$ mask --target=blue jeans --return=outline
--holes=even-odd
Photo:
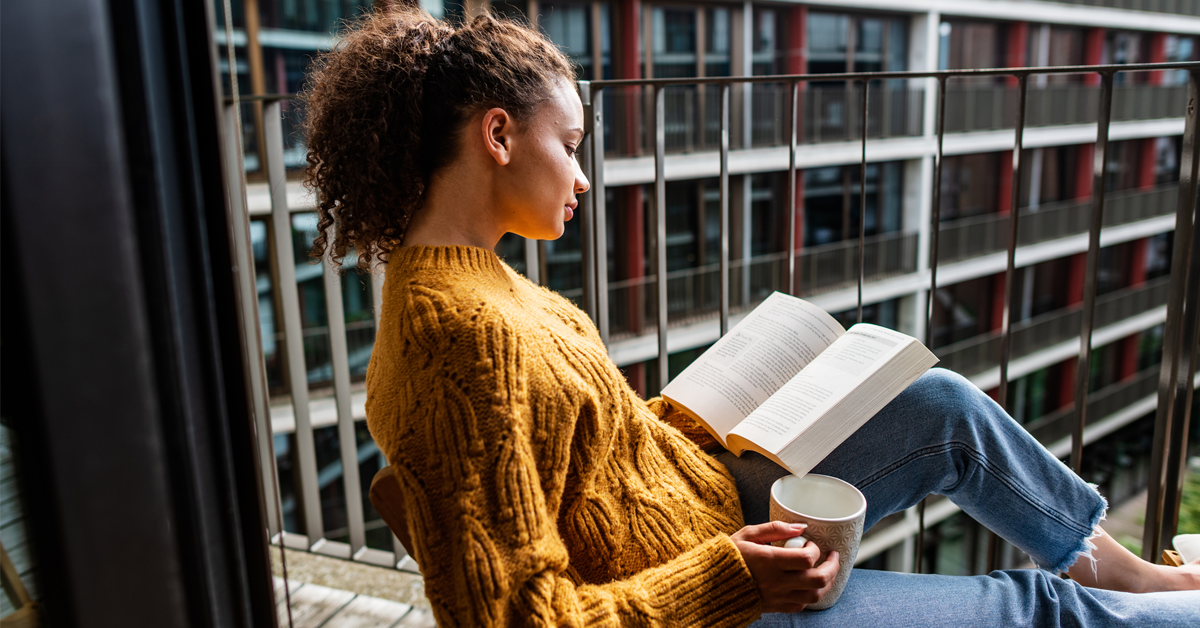
[[[1037,442],[989,397],[956,373],[936,368],[921,377],[814,468],[812,472],[841,478],[860,488],[868,502],[865,525],[868,529],[886,515],[911,507],[931,492],[947,496],[966,513],[1030,555],[1043,570],[1011,570],[971,577],[908,574],[855,569],[839,602],[826,611],[766,615],[754,626],[1023,626],[1200,625],[1200,593],[1127,594],[1087,588],[1053,575],[1090,556],[1088,539],[1106,511],[1106,500]],[[770,485],[787,471],[751,451],[739,458],[724,451],[716,456],[736,478],[746,524],[767,522]]]

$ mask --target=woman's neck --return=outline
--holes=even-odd
[[[428,246],[465,245],[493,250],[505,230],[495,220],[494,212],[486,210],[494,204],[491,194],[492,187],[481,173],[461,172],[449,172],[433,178],[425,191],[422,206],[413,215],[406,230],[402,246]],[[463,181],[472,182],[464,186]]]

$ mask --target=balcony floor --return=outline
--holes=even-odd
[[[287,567],[293,625],[297,628],[432,628],[436,626],[424,593],[423,582],[419,574],[383,568],[305,552],[287,550]],[[275,592],[280,627],[288,627],[287,601],[283,593],[282,567],[278,547],[271,547],[272,568],[275,575]]]
[[[292,617],[295,628],[432,628],[436,626],[424,595],[423,583],[419,574],[377,567],[288,549],[287,555],[291,596]],[[1104,526],[1114,538],[1134,550],[1140,549],[1142,525],[1145,509],[1146,492],[1142,491],[1109,510]],[[279,626],[288,626],[278,548],[272,546],[271,551],[279,616]]]

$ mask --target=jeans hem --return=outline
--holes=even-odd
[[[1091,533],[1083,537],[1075,547],[1069,552],[1063,560],[1052,568],[1046,570],[1056,574],[1064,573],[1081,560],[1085,558],[1089,561],[1095,576],[1097,559],[1091,554],[1097,547],[1091,540],[1102,535],[1100,524],[1106,517],[1108,503],[1105,497],[1099,493],[1098,488],[1095,484],[1088,483],[1101,502],[1090,519],[1091,523],[1090,527]]]

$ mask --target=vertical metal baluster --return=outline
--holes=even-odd
[[[1193,219],[1191,245],[1187,275],[1187,289],[1185,294],[1181,351],[1177,361],[1173,416],[1181,418],[1172,422],[1170,436],[1166,441],[1169,445],[1166,464],[1160,538],[1164,541],[1173,537],[1177,532],[1184,478],[1186,470],[1189,429],[1194,388],[1198,324],[1197,308],[1200,297],[1200,253],[1196,246],[1197,238],[1200,233],[1200,222]],[[1192,216],[1200,203],[1200,188],[1194,190],[1192,197],[1193,207]]]
[[[860,225],[858,241],[857,268],[857,322],[862,323],[863,317],[864,250],[866,199],[866,150],[867,142],[868,102],[869,80],[862,80],[863,89],[861,101],[861,152],[860,175]]]
[[[660,390],[668,384],[667,321],[668,323],[666,241],[665,138],[665,87],[657,84],[654,87],[654,102],[655,120],[654,124],[655,154],[655,258],[658,356],[659,386]]]
[[[941,186],[944,160],[945,108],[946,85],[948,80],[947,76],[938,76],[937,132],[937,151],[936,156],[931,227],[931,244],[930,259],[931,277],[930,288],[927,300],[927,324],[925,338],[925,344],[932,352],[934,328],[934,312],[937,284],[937,272],[939,256]],[[928,499],[926,495],[918,504],[918,527],[914,563],[914,573],[921,573],[924,544],[925,516]]]
[[[374,322],[375,326],[375,338],[377,342],[380,331],[382,309],[383,291],[386,275],[386,265],[376,260],[371,267],[369,275],[371,283]],[[407,555],[407,551],[396,535],[390,533],[394,557],[391,565],[395,567],[403,557]]]
[[[607,345],[609,338],[609,293],[607,271],[608,250],[607,245],[606,192],[603,173],[604,163],[604,126],[602,102],[603,96],[603,88],[596,88],[592,94],[592,110],[590,134],[591,166],[590,170],[585,170],[591,178],[591,206],[594,217],[595,229],[594,233],[596,257],[595,275],[596,279],[596,305],[597,313],[596,322],[601,339]]]
[[[594,216],[592,209],[592,195],[585,194],[579,201],[580,215],[575,218],[580,221],[582,280],[583,278],[583,309],[593,321],[597,320],[595,271],[597,261],[597,256],[594,244],[595,231]],[[591,117],[591,90],[590,81],[577,81],[580,99],[585,113],[585,128]],[[587,168],[591,156],[584,146],[579,154],[583,161],[580,167]],[[585,133],[584,143],[588,141]]]
[[[339,273],[326,257],[322,262],[326,305],[337,414],[337,429],[343,474],[343,482],[350,542],[350,555],[343,558],[354,557],[365,545],[365,534],[355,424],[351,409],[350,374],[341,281]]]
[[[1185,124],[1180,161],[1180,177],[1172,257],[1171,276],[1164,336],[1162,366],[1159,378],[1158,395],[1142,553],[1143,560],[1158,562],[1158,556],[1166,542],[1163,531],[1167,526],[1163,514],[1167,490],[1165,485],[1166,467],[1171,454],[1169,438],[1176,432],[1174,423],[1187,421],[1188,417],[1176,414],[1177,383],[1181,377],[1179,363],[1184,352],[1193,353],[1196,345],[1183,346],[1183,316],[1188,277],[1184,269],[1192,253],[1194,212],[1196,204],[1197,180],[1200,175],[1200,143],[1197,138],[1198,110],[1200,106],[1200,76],[1193,70],[1189,78]],[[1190,390],[1192,373],[1184,373],[1189,383],[1185,390]],[[1178,447],[1186,447],[1186,443],[1177,443]],[[1193,308],[1190,316],[1197,316]]]
[[[1090,358],[1097,285],[1096,287],[1100,248],[1100,234],[1102,227],[1105,196],[1105,176],[1107,161],[1107,150],[1113,91],[1113,72],[1103,72],[1101,76],[1101,93],[1099,107],[1097,138],[1093,153],[1093,185],[1092,212],[1089,233],[1089,246],[1087,250],[1080,346],[1077,364],[1074,396],[1076,407],[1076,418],[1072,435],[1071,466],[1077,474],[1081,474],[1083,442],[1083,434],[1086,423],[1087,397],[1090,378]]]
[[[1011,348],[1011,311],[1014,289],[1015,267],[1015,252],[1017,244],[1022,166],[1021,155],[1023,147],[1028,74],[1017,74],[1019,91],[1015,139],[1012,162],[1013,173],[1010,212],[1010,229],[1005,280],[1005,293],[1002,317],[999,398],[999,405],[1007,409],[1008,370]],[[991,572],[998,567],[1000,547],[999,537],[993,532],[989,532],[987,571]]]
[[[538,241],[530,238],[523,238],[524,242],[525,274],[528,279],[532,282],[540,285],[540,267],[538,255]]]
[[[286,174],[283,160],[282,113],[280,101],[274,101],[266,104],[264,115],[265,152],[272,211],[272,222],[284,327],[287,369],[295,421],[295,436],[299,466],[300,488],[308,547],[312,547],[324,537],[313,436],[308,403],[308,387],[303,349],[303,330],[300,318],[299,303],[291,229],[291,216],[287,205]]]
[[[232,246],[237,271],[238,303],[241,317],[240,326],[256,434],[257,462],[266,504],[273,504],[279,489],[273,470],[275,460],[259,317],[254,263],[243,177],[244,173],[238,104],[226,105],[224,112],[224,148],[227,158],[225,162],[228,187],[229,216],[233,241]],[[282,525],[275,508],[268,507],[266,511],[269,537],[273,537],[281,531]]]
[[[787,292],[794,296],[799,296],[800,290],[797,284],[796,262],[797,250],[796,233],[797,211],[797,189],[796,178],[797,174],[796,159],[799,116],[799,82],[793,80],[790,84],[790,109],[788,188],[788,275]]]
[[[720,126],[720,170],[719,181],[720,243],[719,272],[720,294],[720,333],[723,337],[728,332],[730,280],[729,275],[729,179],[728,167],[730,106],[731,87],[730,83],[721,83],[719,112]]]

